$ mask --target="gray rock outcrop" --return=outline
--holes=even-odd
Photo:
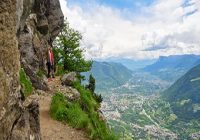
[[[64,92],[62,92],[66,98],[70,101],[78,101],[80,98],[80,94],[78,90],[74,88],[70,87],[65,87],[64,90],[65,88]]]
[[[77,76],[75,72],[71,72],[67,74],[65,74],[61,77],[61,81],[62,85],[71,86],[72,86],[75,81],[77,81]]]
[[[45,70],[45,66],[46,54],[47,46],[51,45],[52,42],[60,30],[63,22],[63,16],[62,12],[60,8],[59,0],[1,0],[0,3],[0,140],[40,140],[39,109],[38,101],[34,98],[30,97],[23,101],[20,91],[19,72],[21,67],[20,60],[23,67],[26,73],[30,78],[33,84],[36,89],[40,89],[47,90],[48,88],[43,79],[37,76],[37,72],[40,70]]]

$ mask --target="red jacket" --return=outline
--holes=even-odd
[[[54,65],[54,55],[52,50],[48,50],[48,62],[52,65]]]

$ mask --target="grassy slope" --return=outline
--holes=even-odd
[[[195,104],[199,104],[200,102],[200,81],[198,80],[194,80],[196,81],[192,80],[200,77],[200,65],[197,66],[193,68],[177,81],[168,89],[163,93],[163,97],[169,101],[172,105],[174,111],[179,117],[180,118],[187,120],[188,119],[196,118],[200,117],[200,112],[194,112],[193,109],[193,105]]]
[[[62,93],[56,93],[56,94],[53,98],[51,105],[50,112],[52,117],[57,120],[69,123],[72,126],[79,129],[83,129],[87,131],[87,132],[90,136],[91,139],[112,140],[118,139],[115,136],[107,126],[105,122],[99,118],[99,114],[97,113],[98,107],[99,109],[100,104],[96,102],[91,92],[87,90],[84,89],[80,84],[76,83],[75,88],[79,91],[81,95],[81,99],[79,101],[75,102],[70,102],[66,100]]]

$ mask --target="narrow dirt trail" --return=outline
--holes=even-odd
[[[59,82],[60,81],[59,78],[57,78],[50,82],[49,83],[50,91],[48,94],[44,95],[40,95],[40,122],[42,139],[45,140],[89,140],[89,138],[87,138],[84,132],[80,130],[77,130],[72,128],[68,125],[58,121],[54,120],[50,117],[49,112],[51,102],[51,98],[54,92],[59,90],[59,88],[63,88],[62,87]]]

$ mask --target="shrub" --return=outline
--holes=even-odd
[[[103,96],[102,98],[101,94],[99,94],[93,93],[93,95],[95,99],[98,103],[101,103],[103,100]]]
[[[75,82],[74,84],[74,88],[75,88],[80,92],[81,96],[81,98],[80,103],[84,110],[90,112],[94,109],[95,110],[97,110],[100,106],[100,104],[96,102],[95,98],[94,98],[92,93],[88,90],[85,89],[79,82]]]
[[[89,122],[89,119],[87,114],[83,111],[82,110],[78,104],[73,104],[73,106],[72,104],[68,110],[67,108],[67,117],[69,124],[71,124],[73,127],[78,128],[86,128]]]
[[[88,115],[80,108],[79,104],[75,103],[73,104],[67,101],[64,96],[60,93],[56,93],[55,97],[54,95],[53,97],[50,109],[50,113],[52,117],[53,118],[57,120],[67,122],[72,126],[76,128],[85,128],[88,124],[89,118],[88,120]]]
[[[65,103],[64,96],[62,94],[58,93],[57,93],[53,96],[50,108],[50,114],[52,117],[53,118],[60,121],[67,119],[64,117],[66,116],[65,111],[66,113],[66,108],[68,105],[66,101]]]

